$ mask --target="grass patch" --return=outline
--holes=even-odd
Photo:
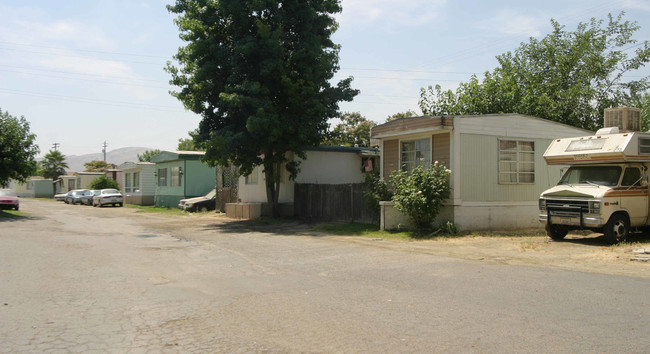
[[[138,213],[142,212],[143,213],[155,213],[169,215],[188,215],[188,213],[183,210],[176,208],[169,208],[149,206],[145,206],[130,204],[124,204],[124,207],[136,209]]]
[[[0,219],[5,218],[3,219],[8,219],[25,218],[31,216],[31,214],[25,212],[12,210],[0,210]]]

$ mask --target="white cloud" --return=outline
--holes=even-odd
[[[646,0],[621,0],[619,5],[623,8],[639,10],[650,11],[650,1]]]
[[[536,37],[541,35],[542,31],[549,23],[550,16],[541,13],[534,16],[523,14],[507,9],[504,9],[499,11],[493,16],[477,24],[478,29],[488,32],[494,32],[512,36],[523,37]]]
[[[439,16],[446,3],[446,0],[411,0],[407,1],[399,0],[343,0],[342,3],[343,12],[337,16],[337,20],[343,25],[351,27],[355,25],[363,26],[380,23],[388,28],[397,27],[406,27],[423,25],[431,22]]]

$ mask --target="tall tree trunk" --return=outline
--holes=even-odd
[[[271,215],[274,219],[280,216],[279,211],[279,203],[280,177],[280,171],[281,163],[271,162],[264,165],[266,191],[267,195],[267,202],[271,210]]]

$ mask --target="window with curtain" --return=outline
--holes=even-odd
[[[530,141],[510,140],[499,140],[499,163],[498,167],[499,173],[499,184],[530,184],[535,183],[535,159],[534,142]]]
[[[401,141],[401,158],[400,165],[403,170],[409,172],[418,166],[422,166],[426,168],[431,166],[431,143],[429,137],[424,139],[407,141]]]

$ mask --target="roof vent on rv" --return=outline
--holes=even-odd
[[[640,118],[640,108],[624,107],[617,107],[615,108],[607,108],[604,112],[604,128],[617,127],[619,131],[623,132],[626,131],[641,131]]]
[[[602,135],[617,134],[620,132],[618,127],[606,127],[608,128],[603,128],[599,129],[596,133],[596,135]]]

